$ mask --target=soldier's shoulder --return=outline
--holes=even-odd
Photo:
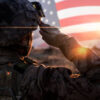
[[[95,68],[94,70],[90,70],[87,74],[87,78],[93,83],[95,84],[99,84],[100,82],[100,68]]]

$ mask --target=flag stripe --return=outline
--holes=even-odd
[[[86,32],[82,34],[78,33],[72,34],[69,35],[72,36],[79,40],[80,41],[91,40],[96,39],[100,39],[100,33],[96,31],[92,32],[94,31],[90,32]]]
[[[60,0],[60,2],[57,2],[56,5],[57,10],[61,10],[67,8],[65,9],[69,8],[81,6],[96,6],[94,5],[99,6],[100,6],[100,0],[75,0],[77,1],[73,0],[67,0],[69,1],[65,0],[62,0],[64,1]],[[61,1],[62,1],[62,2],[61,3]],[[74,3],[74,1],[75,1],[75,2]]]
[[[89,40],[83,41],[79,44],[85,45],[84,46],[92,48],[94,45],[100,48],[100,38],[99,40],[95,39],[97,40]]]
[[[82,24],[74,25],[66,27],[63,27],[59,30],[63,33],[67,34],[74,33],[72,34],[77,33],[81,33],[81,34],[85,32],[94,31],[99,31],[100,33],[100,23],[84,23],[86,24]]]
[[[58,12],[58,16],[60,20],[66,18],[75,17],[76,16],[89,15],[94,15],[92,14],[96,15],[100,15],[100,6],[86,6],[82,7],[78,7],[66,9],[59,11]]]
[[[100,44],[100,38],[99,40],[97,39],[95,40],[89,40],[81,41],[80,44],[86,47],[87,47],[91,48],[95,45],[100,48],[100,46],[97,44]]]
[[[56,2],[56,7],[57,11],[60,24],[61,28],[62,29],[60,29],[62,33],[69,35],[74,37],[80,41],[82,41],[79,43],[85,44],[86,47],[86,45],[90,47],[91,47],[96,44],[97,44],[99,40],[100,43],[100,0],[55,0]]]
[[[63,27],[73,25],[80,24],[89,23],[93,23],[97,22],[100,23],[100,15],[86,15],[82,16],[76,16],[73,18],[74,17],[62,19],[61,18],[60,23],[61,27]]]
[[[55,0],[56,4],[57,3],[64,1],[68,1],[66,0]]]

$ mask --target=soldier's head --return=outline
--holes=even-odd
[[[38,25],[38,16],[37,12],[31,3],[27,0],[0,0],[0,46],[3,47],[8,47],[14,50],[20,54],[24,56],[25,54],[26,56],[29,51],[31,46],[32,40],[32,31],[36,30],[36,29]]]

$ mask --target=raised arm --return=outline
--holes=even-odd
[[[100,58],[91,50],[87,48],[82,47],[77,41],[77,40],[72,37],[70,37],[61,33],[57,28],[53,27],[50,26],[43,23],[41,23],[40,28],[41,26],[40,32],[44,40],[50,45],[60,48],[60,49],[66,58],[73,62],[76,66],[82,75],[83,74],[84,74],[93,69],[94,69],[100,65]]]

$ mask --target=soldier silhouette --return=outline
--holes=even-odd
[[[6,27],[4,28],[0,28],[0,33],[1,31],[0,38],[0,74],[2,74],[2,71],[7,73],[7,75],[16,70],[18,72],[22,74],[20,91],[21,89],[21,100],[100,100],[100,67],[99,69],[100,63],[100,59],[97,54],[96,54],[91,50],[87,48],[85,48],[79,45],[77,41],[73,38],[66,35],[61,34],[61,33],[57,28],[53,28],[50,26],[43,23],[38,23],[38,18],[36,10],[33,7],[31,3],[26,0],[0,0],[0,27]],[[51,45],[59,48],[65,56],[68,59],[74,63],[78,69],[80,73],[80,76],[76,78],[72,78],[71,75],[72,74],[71,70],[62,67],[58,68],[53,68],[47,67],[43,65],[40,65],[34,61],[28,58],[27,57],[31,49],[32,41],[32,31],[36,29],[37,28],[16,28],[19,27],[29,27],[33,26],[37,27],[38,25],[39,24],[40,28],[40,32],[43,38],[47,43]],[[16,79],[15,74],[14,78],[10,80],[8,78],[7,80],[3,78],[3,84],[0,84],[5,88],[6,86],[14,90],[15,84],[13,87],[13,83],[11,80],[15,79]],[[6,84],[4,86],[4,82],[8,83],[9,81],[11,82],[9,86]],[[14,28],[8,28],[8,26],[12,27]],[[78,50],[82,52],[77,53]],[[82,48],[82,51],[79,49]],[[1,81],[0,83],[2,83],[2,79]],[[47,27],[49,28],[44,28]]]
[[[15,94],[17,95],[18,90],[19,78],[21,75],[17,72],[14,69],[14,65],[15,65],[21,60],[19,59],[23,59],[28,56],[29,53],[31,49],[32,45],[32,31],[36,30],[36,29],[38,25],[38,14],[36,10],[31,3],[27,0],[0,0],[0,88],[0,95],[14,96],[13,97],[14,100],[15,100]],[[30,28],[24,28],[26,27],[32,27]]]
[[[60,49],[67,59],[68,59],[74,63],[76,67],[79,71],[80,72],[80,76],[75,78],[70,76],[72,75],[72,74],[71,70],[62,67],[58,68],[53,68],[47,67],[43,65],[29,65],[31,66],[27,68],[24,73],[24,79],[23,77],[21,88],[23,92],[22,100],[25,98],[27,99],[25,100],[99,100],[100,98],[100,84],[99,86],[100,78],[100,57],[90,49],[82,47],[73,37],[70,37],[61,33],[58,29],[49,25],[45,24],[42,22],[40,25],[40,33],[45,41],[50,45],[51,45]]]

